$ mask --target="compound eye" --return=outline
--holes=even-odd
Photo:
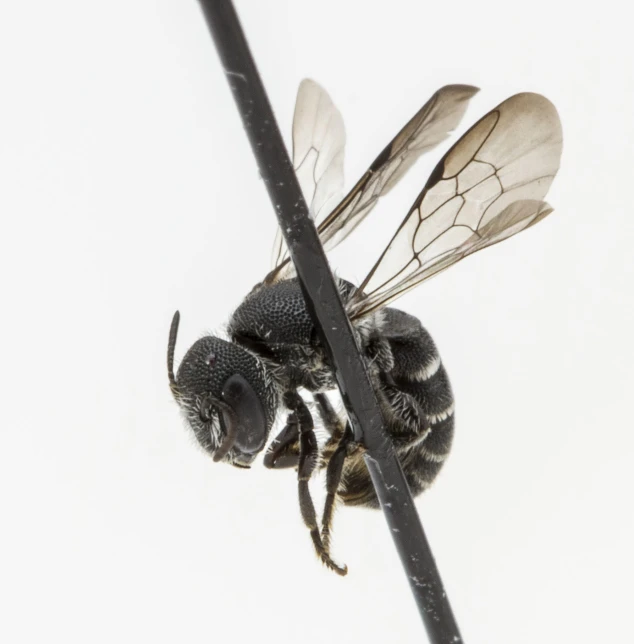
[[[212,368],[215,366],[217,358],[216,354],[212,352],[208,355],[206,359],[206,363],[208,367]]]
[[[210,398],[206,396],[201,402],[200,409],[200,417],[203,422],[211,422],[213,415],[213,406]]]

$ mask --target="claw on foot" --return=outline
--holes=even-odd
[[[324,547],[318,530],[316,529],[311,530],[311,535],[316,553],[319,558],[325,566],[336,573],[341,576],[347,575],[348,569],[346,565],[341,566],[334,562]]]

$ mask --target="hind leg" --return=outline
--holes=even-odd
[[[326,488],[327,494],[324,506],[322,521],[322,540],[327,552],[330,552],[330,538],[331,534],[333,517],[340,486],[345,459],[349,454],[351,450],[355,450],[356,445],[353,440],[353,434],[350,425],[346,424],[343,436],[341,438],[328,461],[326,476]]]
[[[319,454],[318,446],[314,431],[314,424],[311,414],[303,400],[296,392],[290,392],[285,395],[285,403],[290,410],[295,413],[298,423],[300,450],[298,469],[298,487],[300,510],[305,524],[309,530],[316,553],[322,562],[333,571],[342,576],[347,574],[347,567],[341,567],[332,560],[327,549],[322,542],[314,505],[308,486],[310,478],[317,466]]]

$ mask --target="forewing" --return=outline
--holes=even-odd
[[[330,211],[334,201],[335,190],[326,190],[326,185],[341,186],[335,180],[335,175],[343,181],[343,170],[339,173],[334,172],[340,158],[332,153],[325,155],[322,163],[318,142],[329,139],[323,133],[324,127],[314,127],[317,123],[334,121],[324,118],[332,110],[338,114],[324,90],[311,81],[304,81],[300,87],[295,115],[294,134],[294,162],[305,197],[312,200],[312,195],[318,195],[319,210],[314,212],[322,245],[328,250],[333,248],[353,231],[375,206],[380,196],[388,192],[423,153],[431,149],[446,139],[459,123],[472,96],[479,91],[476,87],[464,85],[450,85],[439,89],[399,132],[335,209]],[[275,269],[267,277],[268,282],[288,277],[290,264],[281,235],[278,231],[273,253]],[[315,176],[324,176],[323,188],[310,180],[312,163],[320,169],[327,168],[327,172]],[[328,143],[327,150],[337,149],[333,143]],[[340,161],[343,165],[343,142]],[[317,136],[307,134],[313,131],[319,132]],[[318,104],[322,106],[320,111],[315,108]],[[303,108],[299,109],[301,96]],[[304,83],[311,83],[304,90]]]
[[[402,129],[378,157],[337,208],[330,213],[319,227],[320,238],[326,249],[331,249],[348,236],[361,222],[375,206],[379,198],[390,190],[423,153],[427,152],[447,138],[459,123],[467,107],[469,99],[480,90],[475,87],[464,85],[450,85],[439,89]]]
[[[412,288],[466,256],[509,237],[538,222],[553,210],[543,200],[558,170],[562,147],[562,130],[556,109],[545,97],[536,94],[524,93],[509,98],[477,122],[446,154],[433,172],[424,189],[379,260],[361,285],[358,295],[349,302],[349,313],[356,318],[382,307]]]
[[[342,117],[325,90],[312,80],[304,78],[299,87],[296,102],[293,123],[293,165],[312,218],[317,222],[324,218],[341,200],[343,194],[344,174],[343,170],[345,141],[345,130]],[[281,233],[278,229],[274,244],[273,255],[273,269],[288,261],[288,253]]]

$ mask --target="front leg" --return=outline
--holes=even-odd
[[[299,423],[295,411],[288,414],[286,424],[269,446],[264,457],[264,466],[271,469],[297,468],[299,463],[300,445]],[[329,439],[323,449],[320,467],[326,466],[340,441],[344,433],[346,423],[341,419],[324,393],[317,393],[313,396],[323,426],[329,435]],[[295,405],[294,400],[289,399],[291,405]]]
[[[312,417],[308,408],[299,394],[295,391],[285,394],[284,399],[286,406],[295,413],[298,422],[300,450],[298,469],[298,486],[300,510],[305,524],[309,529],[315,550],[318,556],[326,566],[340,575],[347,575],[347,567],[341,567],[332,560],[322,541],[318,524],[314,505],[309,490],[309,481],[318,464],[319,450],[314,431],[314,425]]]
[[[299,424],[296,413],[292,411],[287,418],[287,422],[285,426],[271,444],[266,452],[263,463],[265,467],[272,469],[281,469],[294,467],[298,467],[300,453],[299,436]]]

